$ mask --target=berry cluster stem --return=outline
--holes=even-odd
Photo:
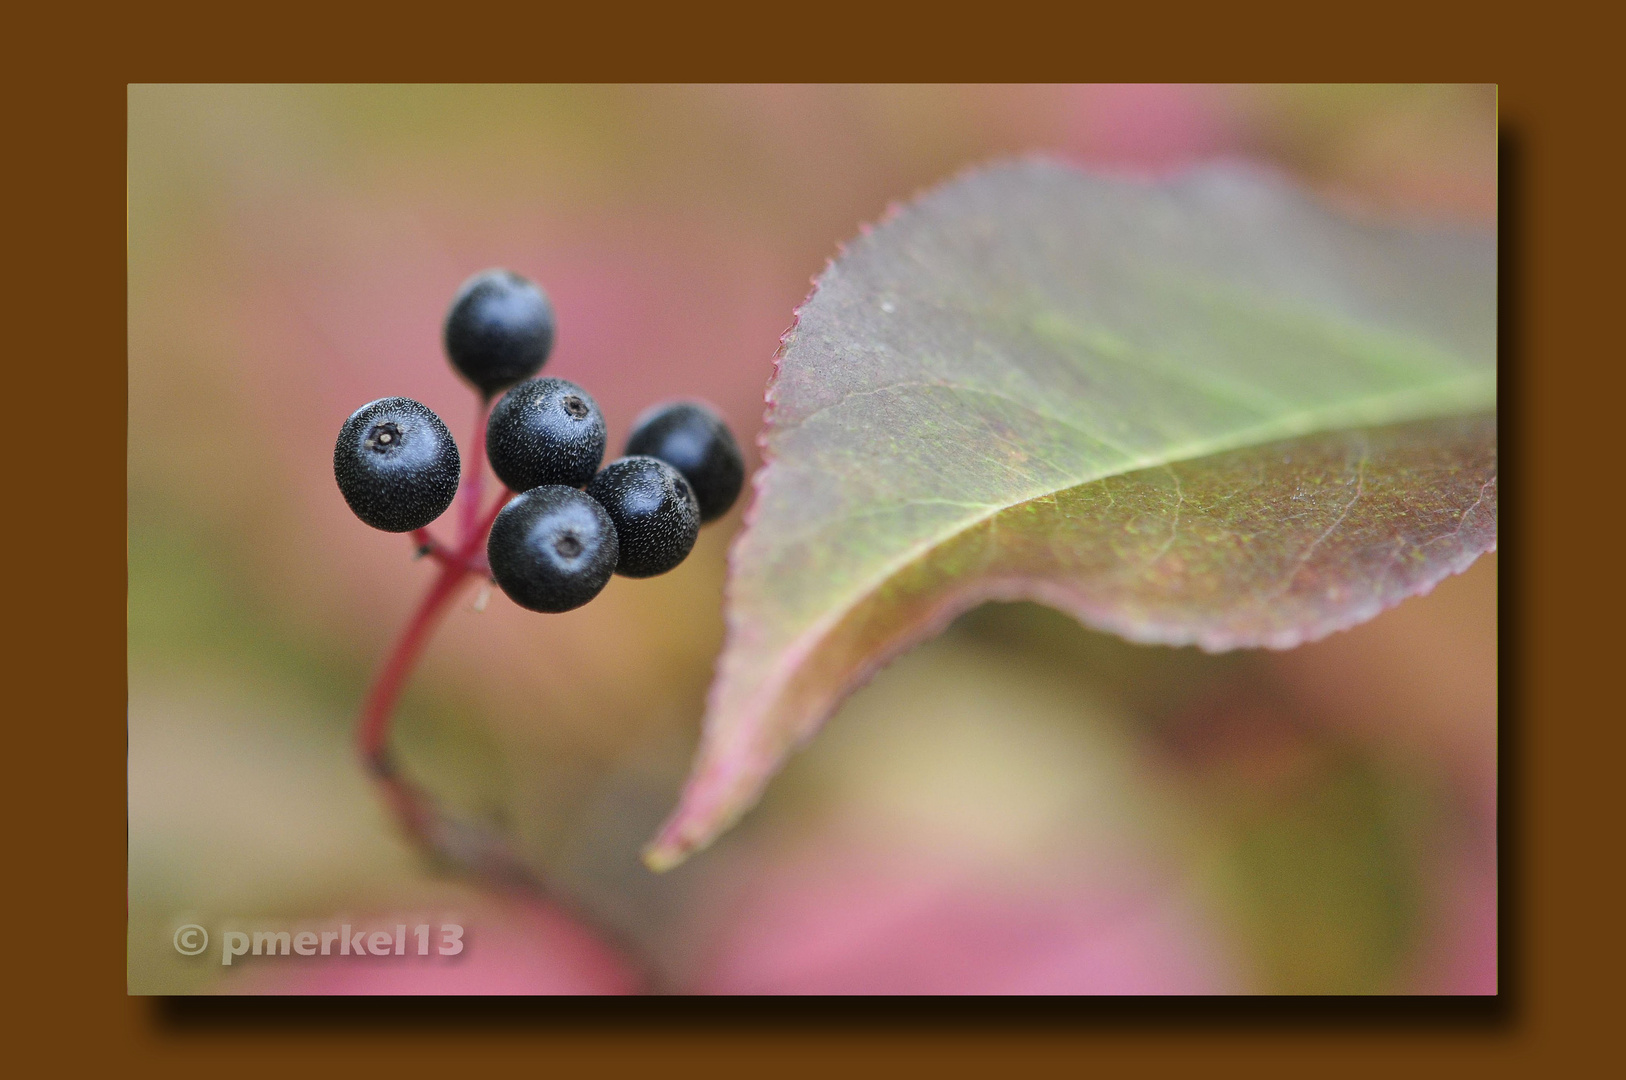
[[[467,578],[488,573],[482,550],[495,517],[512,493],[504,489],[495,504],[482,513],[480,507],[483,484],[484,438],[489,402],[482,395],[479,400],[472,449],[458,497],[461,503],[459,541],[455,548],[440,543],[425,528],[413,531],[414,542],[440,564],[439,572],[378,669],[362,707],[357,728],[357,747],[370,771],[379,776],[390,773],[387,752],[390,723],[395,706],[432,633]],[[408,821],[409,832],[418,833]]]
[[[375,769],[381,765],[386,746],[390,719],[404,684],[420,656],[431,632],[442,616],[466,576],[466,571],[456,565],[446,564],[441,567],[433,584],[415,611],[378,672],[363,705],[357,734],[358,746],[366,762]]]
[[[501,486],[494,504],[482,511],[485,433],[490,401],[481,394],[465,472],[458,489],[458,539],[455,546],[442,543],[423,527],[410,534],[420,554],[431,556],[438,565],[438,573],[380,665],[362,705],[356,729],[356,747],[387,808],[401,829],[431,860],[449,862],[491,883],[539,895],[547,890],[509,850],[503,838],[445,819],[427,792],[398,772],[388,752],[391,721],[401,694],[433,632],[468,579],[490,577],[485,547],[493,522],[514,493]]]

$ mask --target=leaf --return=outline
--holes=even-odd
[[[669,867],[712,839],[754,802],[784,757],[885,661],[985,599],[1036,599],[1136,641],[1226,648],[1291,646],[1355,624],[1461,570],[1496,543],[1495,236],[1396,228],[1339,216],[1277,178],[1235,168],[1206,169],[1158,186],[1090,176],[1053,162],[1029,161],[976,170],[929,192],[857,240],[823,272],[785,339],[773,384],[754,503],[730,560],[727,640],[710,697],[700,750],[679,807],[645,854],[652,868]]]

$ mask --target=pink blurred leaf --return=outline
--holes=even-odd
[[[966,868],[946,865],[916,850],[816,845],[768,863],[736,901],[690,988],[692,992],[724,994],[1203,994],[1239,991],[1245,983],[1217,933],[1175,886],[1146,865],[1114,866],[1112,875],[1094,874],[1046,883],[995,881]]]
[[[764,469],[729,571],[727,642],[712,689],[700,751],[680,805],[645,855],[659,869],[707,844],[752,804],[787,754],[884,662],[985,599],[1038,599],[1133,640],[1223,648],[1287,647],[1351,626],[1463,569],[1496,542],[1495,237],[1383,226],[1339,216],[1281,180],[1233,168],[1206,169],[1156,186],[1100,178],[1037,160],[985,168],[938,187],[858,239],[821,275],[786,339],[769,397]]]

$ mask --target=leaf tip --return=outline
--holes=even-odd
[[[760,796],[773,767],[770,761],[752,761],[749,756],[721,746],[715,736],[708,732],[676,808],[641,853],[644,864],[657,874],[671,869],[707,847],[737,822]]]
[[[686,800],[640,853],[643,863],[651,872],[662,873],[671,870],[708,845],[727,826],[709,824],[711,817],[697,813]]]
[[[654,842],[644,848],[641,855],[642,861],[648,870],[655,873],[663,873],[677,866],[687,858],[689,852],[679,847]]]

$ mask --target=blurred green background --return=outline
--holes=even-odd
[[[349,514],[331,479],[331,439],[350,410],[388,393],[417,397],[443,415],[465,448],[475,406],[439,355],[439,321],[457,284],[485,266],[506,265],[544,284],[560,315],[551,373],[583,383],[602,405],[617,445],[639,410],[673,395],[709,398],[751,445],[779,334],[837,244],[914,192],[988,157],[1045,150],[1100,168],[1155,174],[1221,155],[1274,164],[1358,213],[1495,227],[1496,105],[1493,87],[131,87],[129,94],[129,988],[138,993],[357,989],[295,957],[221,968],[215,950],[187,959],[170,944],[176,925],[272,927],[455,911],[481,930],[459,989],[592,989],[599,968],[624,963],[644,988],[671,991],[1493,992],[1495,988],[1495,557],[1362,627],[1288,653],[1205,654],[1122,644],[1033,605],[989,605],[898,662],[852,699],[735,833],[673,874],[649,875],[636,853],[674,801],[692,750],[722,629],[721,588],[737,507],[674,573],[647,581],[613,580],[599,601],[564,616],[533,616],[496,595],[481,613],[466,599],[447,621],[405,696],[396,739],[403,765],[461,818],[500,828],[558,893],[553,911],[616,951],[556,972],[559,950],[523,902],[485,894],[420,862],[386,817],[346,741],[370,671],[432,574],[403,538],[370,531]]]

